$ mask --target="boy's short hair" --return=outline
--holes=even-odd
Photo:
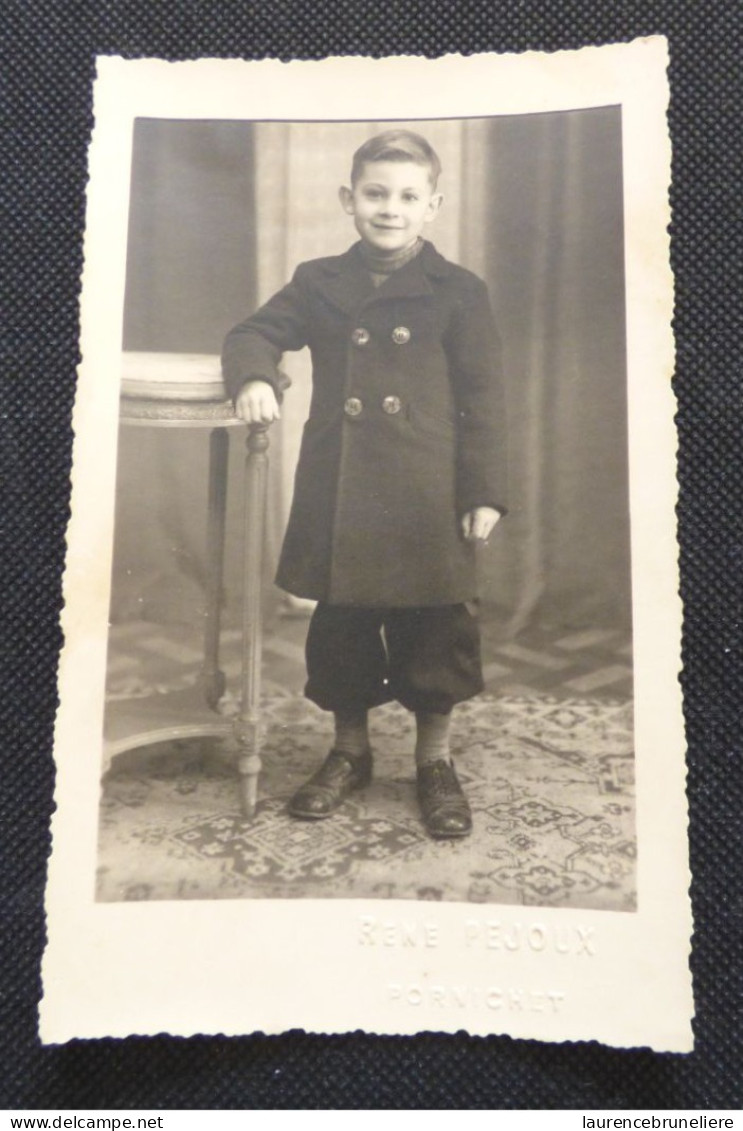
[[[400,162],[409,162],[428,167],[431,184],[435,189],[441,170],[441,162],[434,149],[425,138],[415,132],[405,129],[390,129],[369,139],[359,147],[353,156],[351,174],[352,187],[357,182],[366,164],[383,161]]]

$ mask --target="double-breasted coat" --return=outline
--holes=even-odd
[[[301,263],[289,284],[226,336],[222,367],[228,391],[235,397],[246,380],[263,379],[281,394],[288,383],[278,370],[282,352],[310,346],[313,382],[310,413],[302,437],[292,506],[277,573],[277,585],[293,594],[334,604],[385,607],[433,606],[458,603],[476,596],[474,547],[461,536],[460,517],[476,506],[487,505],[505,512],[505,445],[499,344],[485,285],[476,275],[446,260],[426,240],[419,254],[375,288],[357,243],[344,254]]]

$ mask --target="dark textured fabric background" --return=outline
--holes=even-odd
[[[337,0],[162,0],[3,0],[0,23],[2,253],[2,552],[3,569],[2,776],[0,1107],[619,1107],[738,1107],[741,1100],[742,899],[741,894],[741,570],[743,563],[741,440],[741,74],[743,10],[737,0],[543,0],[392,0],[385,4]],[[70,426],[78,337],[78,289],[94,56],[98,53],[186,58],[202,55],[318,58],[330,54],[442,53],[571,48],[662,32],[670,38],[674,159],[673,263],[676,275],[681,500],[679,509],[685,625],[684,682],[688,735],[695,940],[693,966],[698,1007],[696,1052],[688,1056],[446,1035],[407,1039],[352,1036],[176,1040],[164,1037],[40,1048],[36,1034],[38,971],[44,936],[42,905],[53,780],[51,749],[71,437]]]

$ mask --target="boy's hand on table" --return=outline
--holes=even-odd
[[[493,508],[484,506],[475,508],[464,515],[461,520],[461,526],[464,537],[467,541],[486,542],[490,534],[501,517],[500,512]]]
[[[237,416],[249,424],[263,424],[267,425],[280,418],[280,412],[278,402],[272,386],[268,382],[260,380],[253,380],[247,382],[240,391],[236,399],[235,408]]]

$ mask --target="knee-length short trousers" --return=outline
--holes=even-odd
[[[448,713],[456,703],[478,694],[483,688],[478,617],[464,604],[431,607],[377,608],[320,604],[316,607],[309,628],[306,646],[307,672],[306,696],[323,709],[337,711],[366,709],[396,699],[409,710]]]

